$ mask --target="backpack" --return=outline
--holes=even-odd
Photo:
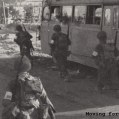
[[[33,37],[26,31],[22,31],[24,32],[19,32],[17,35],[18,38],[15,40],[16,43],[21,46],[26,46],[28,50],[29,49],[33,48],[32,41],[30,39]]]
[[[40,79],[36,77],[35,78],[34,76],[35,80],[27,80],[25,84],[25,90],[29,92],[29,91],[33,91],[34,93],[38,93],[42,94],[43,88],[42,84]]]
[[[70,45],[70,42],[66,34],[62,33],[61,33],[57,35],[59,36],[58,37],[57,48],[62,50],[66,49],[64,50],[68,50],[68,46]]]
[[[17,92],[13,95],[18,95],[19,99],[18,100],[18,97],[16,101],[19,102],[20,100],[20,106],[25,109],[29,109],[34,107],[35,106],[34,103],[31,102],[38,101],[41,106],[43,103],[41,100],[41,98],[38,98],[37,95],[42,96],[43,90],[44,89],[41,82],[39,78],[33,77],[32,76],[30,77],[28,78],[35,78],[35,80],[30,80],[26,78],[25,82],[20,81],[19,83],[18,81],[18,86],[16,88],[19,86],[19,89],[17,91],[19,92]]]
[[[26,31],[24,31],[23,37],[24,41],[23,39],[23,45],[27,47],[27,49],[29,49],[33,48],[32,41],[30,39],[33,37]]]

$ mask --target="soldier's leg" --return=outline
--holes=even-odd
[[[67,82],[70,81],[69,72],[68,74],[67,65],[67,56],[63,56],[62,59],[62,69],[61,69],[63,74],[64,80],[65,81]]]
[[[99,67],[98,72],[98,76],[97,87],[99,92],[102,92],[103,87],[104,89],[104,84],[106,76],[106,73],[104,68]]]
[[[57,64],[59,71],[60,74],[60,78],[64,79],[64,77],[65,79],[68,73],[67,70],[67,57],[62,54],[58,54],[60,55],[57,55],[56,60],[57,60]]]
[[[63,63],[62,56],[58,58],[57,63],[58,69],[59,67],[60,78],[64,78],[64,77],[63,74],[64,76],[63,71],[63,66],[64,68]]]
[[[31,64],[33,68],[33,59],[30,52],[30,49],[27,48],[25,52],[25,54],[29,59],[31,63]]]
[[[52,58],[54,65],[55,66],[52,66],[53,71],[54,70],[57,70],[58,68],[57,64],[57,60],[53,52],[52,53]]]
[[[53,52],[52,53],[52,58],[54,63],[57,64],[57,61],[55,56]]]
[[[56,64],[59,71],[60,78],[62,78],[62,58],[61,54],[56,53],[58,54],[54,53],[56,54],[54,55],[56,60]]]

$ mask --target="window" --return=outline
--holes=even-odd
[[[52,6],[51,9],[51,20],[54,21],[61,21],[61,7],[59,6]]]
[[[72,6],[63,6],[62,11],[62,21],[63,23],[67,23],[67,22],[72,20]]]
[[[48,6],[44,8],[43,13],[43,20],[49,20],[50,18],[50,11],[49,6]]]
[[[75,6],[74,15],[74,22],[77,24],[85,24],[86,18],[86,6]]]
[[[98,8],[95,10],[94,23],[100,25],[101,20],[102,16],[102,8]]]
[[[104,22],[106,26],[110,26],[111,24],[111,10],[109,8],[105,10],[104,21]]]
[[[86,21],[86,24],[95,24],[100,25],[102,14],[102,10],[101,5],[90,5],[88,6],[87,7]]]
[[[114,27],[118,27],[118,16],[119,18],[118,14],[119,16],[118,12],[118,8],[114,8],[113,21],[113,23]]]

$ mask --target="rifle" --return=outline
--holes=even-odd
[[[26,37],[30,37],[28,38],[29,40],[30,41],[26,40],[28,41],[30,46],[29,45],[30,49],[33,49],[29,51],[33,54],[33,52],[34,48],[31,40],[30,40],[32,37],[26,29],[25,25],[22,23],[22,25],[26,34]]]
[[[22,22],[23,29],[24,27],[25,32],[27,32],[27,31],[24,24]]]
[[[68,27],[67,32],[68,44],[71,45],[71,42],[69,36],[70,28],[70,24],[68,20],[68,25],[67,23]]]

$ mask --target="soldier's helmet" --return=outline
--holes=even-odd
[[[22,31],[22,26],[21,25],[17,25],[16,28],[17,31]]]
[[[100,40],[106,40],[107,39],[107,35],[105,31],[100,31],[99,33],[98,31],[97,38]]]
[[[60,32],[61,30],[61,26],[59,25],[55,25],[53,29],[54,29],[55,32]]]
[[[31,68],[31,63],[29,59],[28,60],[27,56],[23,56],[23,58],[20,56],[15,60],[14,65],[14,69],[20,73],[22,72],[26,72],[30,70]]]

